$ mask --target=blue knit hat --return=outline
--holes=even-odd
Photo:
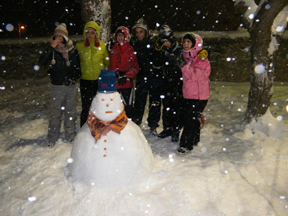
[[[108,93],[115,92],[116,92],[116,75],[115,71],[111,71],[102,69],[98,79],[98,92]]]

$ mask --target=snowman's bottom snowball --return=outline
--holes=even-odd
[[[139,185],[148,179],[152,173],[154,163],[152,151],[147,141],[140,128],[133,123],[129,121],[125,128],[122,130],[120,135],[111,131],[95,143],[94,139],[91,135],[88,126],[85,124],[78,133],[73,143],[73,147],[71,155],[73,162],[68,167],[68,180],[79,182],[95,187],[104,188],[114,188],[129,187]]]

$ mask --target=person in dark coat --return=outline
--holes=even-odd
[[[40,65],[50,65],[48,72],[51,79],[51,84],[50,115],[48,132],[47,141],[45,145],[52,148],[60,137],[61,119],[62,114],[64,114],[64,119],[65,141],[72,142],[76,134],[76,129],[75,122],[76,116],[77,90],[76,81],[81,75],[78,52],[74,49],[73,42],[68,37],[68,33],[65,22],[57,26],[54,32],[54,35],[51,39],[50,46],[44,51],[39,59]]]
[[[163,106],[162,114],[163,130],[162,132],[158,134],[158,138],[164,138],[170,136],[172,136],[171,140],[176,143],[179,139],[180,125],[180,115],[179,117],[180,105],[183,101],[182,90],[182,75],[180,67],[178,63],[178,59],[181,53],[182,48],[177,41],[171,29],[168,25],[162,25],[159,31],[159,35],[155,43],[155,49],[154,53],[153,62],[154,70],[161,70],[162,76],[162,95],[161,95]]]
[[[137,125],[141,125],[143,117],[147,99],[147,95],[149,94],[149,110],[147,119],[151,134],[157,135],[156,127],[160,127],[158,123],[160,119],[161,111],[161,85],[162,77],[158,74],[154,74],[152,64],[153,59],[154,46],[155,42],[149,32],[148,26],[143,18],[140,18],[135,24],[132,28],[132,37],[130,43],[134,48],[136,52],[139,66],[139,72],[136,77],[135,100],[134,106],[136,113],[136,117],[134,121]]]

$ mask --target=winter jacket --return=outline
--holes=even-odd
[[[102,68],[103,69],[107,69],[109,65],[109,57],[107,49],[105,43],[96,39],[97,40],[90,43],[87,39],[86,41],[86,31],[88,27],[95,29],[97,32],[97,38],[99,38],[101,29],[100,28],[95,22],[87,22],[85,26],[84,27],[83,35],[84,41],[78,42],[76,45],[76,49],[78,50],[80,57],[80,62],[81,70],[82,74],[81,79],[88,80],[97,80],[100,74]]]
[[[182,76],[181,69],[179,66],[178,61],[179,56],[181,53],[182,48],[179,44],[174,37],[169,40],[171,42],[171,46],[169,47],[165,47],[165,46],[160,49],[154,49],[153,56],[153,63],[154,73],[157,75],[161,75],[167,82],[177,81],[177,85],[182,83],[180,80]],[[156,74],[160,72],[157,71],[161,71],[161,74]]]
[[[192,49],[188,51],[182,51],[183,59],[185,60],[186,64],[181,68],[183,77],[183,87],[182,89],[184,98],[189,99],[208,100],[210,95],[210,82],[209,78],[211,71],[211,67],[208,58],[200,59],[197,54],[201,51],[203,47],[203,43],[202,39],[199,35],[195,34],[196,39],[196,43]]]
[[[153,39],[149,37],[145,37],[143,40],[139,41],[136,37],[132,37],[130,43],[133,47],[136,52],[137,56],[137,60],[139,65],[139,73],[136,75],[141,77],[150,76],[151,74],[152,64],[151,64],[153,57],[154,44],[154,40]]]
[[[51,83],[54,85],[63,85],[68,86],[72,85],[76,83],[76,79],[80,78],[81,74],[79,62],[79,58],[77,50],[73,48],[72,50],[68,52],[70,64],[68,67],[66,64],[66,62],[62,54],[62,53],[57,52],[53,47],[49,46],[43,53],[40,57],[39,60],[39,64],[42,65],[50,65],[50,67],[48,71],[49,74],[51,79]],[[54,52],[54,56],[55,64],[52,64],[51,62],[53,58],[53,54]]]
[[[110,65],[108,69],[109,70],[115,71],[118,75],[121,73],[118,72],[122,72],[126,75],[123,75],[127,77],[126,82],[123,86],[118,84],[119,76],[117,78],[117,89],[133,88],[133,79],[139,71],[139,67],[136,54],[133,48],[130,44],[128,40],[129,30],[124,27],[120,27],[116,29],[114,36],[114,40],[113,45],[110,51],[109,50]],[[120,44],[116,42],[116,32],[120,30],[124,30],[123,31],[125,37],[125,40],[123,44]],[[121,79],[121,74],[120,76]]]

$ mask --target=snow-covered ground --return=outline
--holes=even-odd
[[[227,83],[211,82],[211,97],[205,110],[206,123],[201,135],[201,141],[191,154],[184,156],[178,156],[175,152],[178,146],[170,141],[170,138],[160,139],[149,134],[147,124],[143,124],[142,129],[152,149],[155,160],[155,168],[150,178],[145,184],[133,188],[113,189],[97,189],[71,183],[67,181],[64,172],[73,145],[59,140],[54,148],[46,148],[38,146],[46,139],[48,123],[46,110],[49,102],[49,78],[39,80],[17,81],[8,81],[0,80],[0,173],[0,215],[38,215],[62,215],[133,216],[149,215],[154,216],[191,216],[196,215],[215,216],[226,215],[257,216],[270,215],[281,216],[288,215],[288,174],[287,170],[288,152],[288,107],[288,83],[275,83],[271,107],[269,112],[261,119],[243,128],[241,121],[246,107],[249,88],[249,83]],[[77,109],[80,115],[81,106],[79,94]],[[163,128],[158,128],[159,133]]]

